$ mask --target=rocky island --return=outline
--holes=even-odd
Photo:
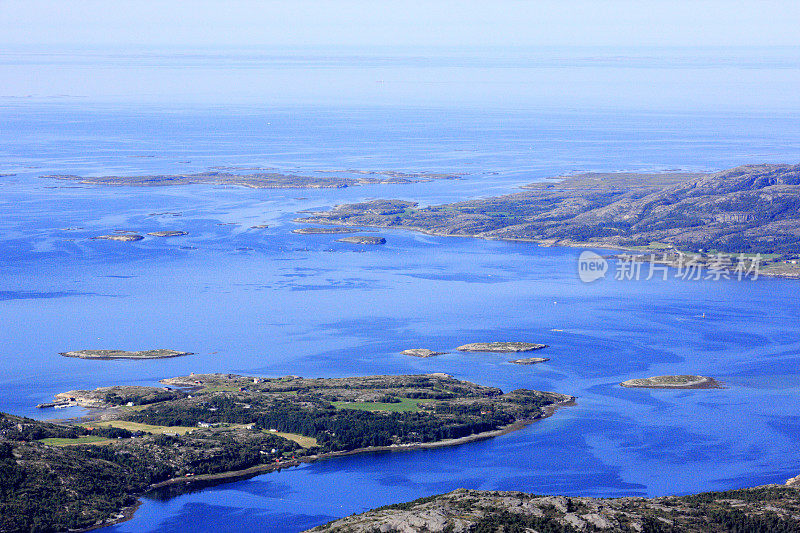
[[[402,351],[401,354],[416,357],[423,358],[427,358],[439,355],[442,355],[446,352],[439,352],[428,349],[420,348],[416,348],[414,349],[407,349]]]
[[[548,345],[525,342],[486,342],[484,343],[473,343],[462,345],[457,348],[458,351],[473,352],[489,352],[504,353],[525,352],[539,350],[548,347]]]
[[[138,496],[153,488],[216,479],[236,479],[323,458],[379,450],[411,450],[416,448],[454,445],[504,434],[550,415],[557,407],[570,404],[575,398],[562,394],[521,389],[508,392],[456,379],[446,374],[435,374],[341,378],[265,378],[227,374],[194,374],[162,380],[162,387],[115,386],[89,390],[76,390],[56,395],[56,401],[93,408],[91,416],[71,423],[47,423],[0,413],[0,531],[44,531],[83,530],[119,521],[135,507]]]
[[[731,254],[750,253],[769,254],[760,265],[762,274],[800,277],[800,212],[796,207],[800,199],[800,165],[765,165],[744,166],[709,174],[674,173],[644,174],[620,173],[582,174],[531,184],[518,193],[421,208],[416,202],[401,200],[378,200],[338,206],[331,210],[317,212],[296,220],[303,223],[403,228],[435,235],[475,237],[535,242],[548,245],[620,248],[640,252],[667,253],[708,251]]]
[[[125,234],[117,234],[103,235],[92,237],[90,239],[101,240],[108,240],[122,242],[133,242],[142,240],[144,237],[140,235],[131,233]]]
[[[509,362],[514,364],[525,365],[531,365],[549,361],[551,359],[547,358],[535,357],[529,358],[523,358],[511,360]]]
[[[303,228],[293,229],[292,233],[307,235],[322,234],[342,234],[353,233],[359,230],[347,227],[305,227]]]
[[[642,378],[632,379],[622,382],[621,386],[629,388],[677,389],[706,389],[721,388],[720,384],[712,378],[704,376],[694,375],[666,375],[664,376],[655,376],[647,378]]]
[[[170,237],[183,236],[188,235],[189,232],[176,230],[170,231],[159,231],[146,233],[151,236],[162,237]]]
[[[386,243],[386,239],[382,237],[365,235],[363,236],[349,236],[338,239],[337,238],[337,242],[341,242],[346,243],[364,245],[380,245]]]
[[[185,352],[168,349],[157,349],[138,351],[133,351],[101,349],[102,350],[82,350],[63,352],[58,354],[67,357],[72,357],[86,359],[100,359],[104,360],[117,359],[157,359],[179,357],[189,355],[194,355],[190,352]]]
[[[459,489],[445,494],[387,506],[361,514],[350,516],[310,530],[315,533],[432,532],[548,532],[571,533],[596,532],[698,533],[762,532],[800,531],[800,490],[779,484],[760,487],[686,496],[649,498],[626,497],[607,499],[585,497],[541,496],[526,493]]]

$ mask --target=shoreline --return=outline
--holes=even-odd
[[[452,234],[408,226],[387,226],[363,224],[350,224],[345,221],[331,222],[317,220],[313,223],[355,227],[372,228],[376,229],[410,231],[437,237],[453,237],[481,239],[491,241],[498,241],[528,243],[536,244],[542,247],[557,247],[613,250],[643,254],[648,253],[634,247],[627,247],[619,245],[595,243],[590,242],[554,239],[541,239],[505,237],[498,237],[475,234]],[[779,279],[800,280],[800,272],[793,274],[786,274],[760,271],[758,276]],[[299,223],[302,218],[292,220]],[[666,264],[670,268],[677,268],[671,265]]]
[[[140,498],[137,498],[136,503],[121,510],[119,514],[123,515],[119,518],[103,522],[102,524],[97,524],[89,528],[78,530],[69,530],[72,531],[76,531],[81,532],[86,531],[90,531],[113,526],[129,521],[132,519],[135,513],[143,503]]]
[[[135,495],[138,499],[136,504],[120,512],[125,516],[121,518],[88,528],[79,531],[86,531],[114,525],[131,520],[135,512],[143,502],[141,498],[146,497],[148,493],[163,488],[183,484],[190,485],[201,482],[212,482],[222,480],[230,482],[252,478],[258,475],[293,467],[299,466],[304,463],[311,463],[343,457],[363,454],[385,452],[401,452],[449,447],[480,441],[504,435],[524,428],[536,422],[550,417],[560,408],[575,405],[577,398],[571,397],[570,399],[543,407],[541,416],[531,419],[518,420],[506,426],[493,430],[470,435],[454,439],[448,439],[427,443],[418,443],[402,445],[377,446],[337,452],[332,452],[303,457],[279,463],[261,464],[244,469],[210,474],[204,474],[188,477],[172,478],[151,485],[147,490],[142,493]]]

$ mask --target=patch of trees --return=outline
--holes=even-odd
[[[493,430],[514,422],[514,415],[496,409],[490,404],[461,404],[444,402],[435,404],[435,413],[423,412],[374,412],[352,409],[337,409],[327,402],[317,402],[310,407],[291,400],[275,401],[245,409],[233,401],[216,400],[212,411],[207,407],[168,402],[128,415],[128,419],[149,424],[169,426],[193,426],[202,421],[213,423],[254,423],[260,428],[300,434],[316,438],[322,451],[342,451],[371,446],[385,446],[397,443],[426,442],[463,437],[476,433]],[[513,402],[523,405],[526,411],[539,414],[538,407],[549,402],[540,397],[521,394],[513,396]]]

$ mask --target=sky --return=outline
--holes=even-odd
[[[465,107],[690,110],[722,109],[800,111],[800,0],[533,0],[429,0],[425,1],[339,0],[226,1],[0,0],[0,106],[44,101],[148,103],[174,105],[421,105]]]
[[[800,1],[794,0],[532,0],[385,1],[377,0],[185,1],[43,0],[1,0],[0,5],[0,47],[171,47],[438,46],[442,47],[577,46],[799,46]]]

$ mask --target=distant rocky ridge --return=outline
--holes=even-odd
[[[396,200],[378,200],[341,206],[297,220],[306,223],[406,228],[433,234],[533,241],[552,244],[622,247],[647,246],[654,243],[686,250],[710,249],[731,252],[800,254],[800,165],[764,165],[743,166],[710,174],[667,173],[663,174],[581,174],[557,180],[530,184],[523,192],[436,206],[420,207],[416,202]]]
[[[442,179],[458,179],[459,175],[436,173],[407,173],[392,171],[328,171],[332,172],[346,172],[359,175],[358,178],[335,176],[312,176],[260,171],[248,172],[236,172],[224,170],[185,174],[166,175],[106,176],[46,175],[41,178],[69,181],[89,185],[138,186],[142,187],[183,185],[204,183],[209,184],[247,187],[256,189],[331,188],[341,188],[353,186],[380,184],[410,184]]]

